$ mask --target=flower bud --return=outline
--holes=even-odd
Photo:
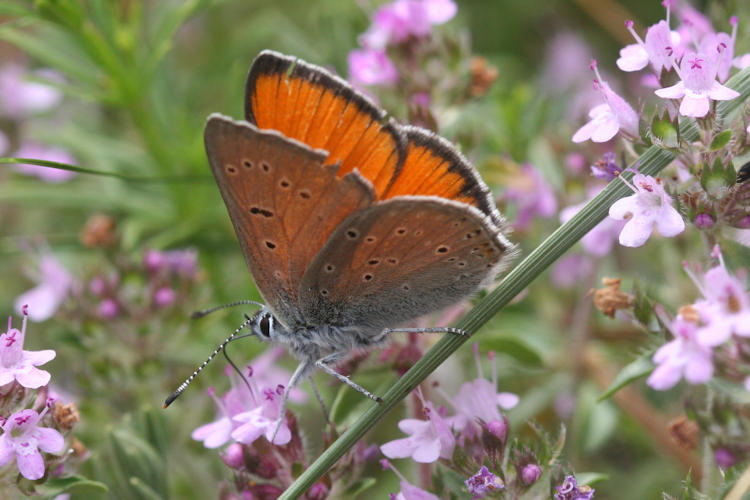
[[[542,474],[542,469],[536,464],[528,464],[521,470],[521,478],[522,482],[526,485],[530,485],[537,481]]]
[[[244,465],[243,446],[238,443],[233,443],[227,447],[225,453],[221,455],[221,458],[225,464],[234,469],[241,469]]]

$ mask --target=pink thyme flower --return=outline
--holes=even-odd
[[[586,485],[578,486],[577,481],[574,476],[570,475],[565,478],[565,479],[561,485],[555,487],[556,491],[557,491],[554,496],[554,500],[592,500],[595,490]]]
[[[39,450],[49,453],[59,453],[64,448],[64,438],[57,430],[37,426],[47,409],[40,414],[30,408],[14,413],[4,421],[2,426],[3,432],[0,436],[0,467],[8,464],[15,458],[20,474],[30,480],[36,480],[43,477],[45,469],[44,460]]]
[[[492,361],[491,380],[484,378],[482,371],[478,349],[478,345],[474,343],[473,348],[475,361],[479,378],[463,384],[453,399],[442,393],[443,397],[449,401],[456,411],[456,415],[448,419],[450,426],[461,434],[461,439],[472,439],[481,433],[481,428],[477,421],[481,421],[488,425],[503,421],[504,417],[497,408],[510,409],[516,406],[519,400],[518,395],[507,392],[497,392],[498,381],[496,357],[492,351],[488,355]]]
[[[728,79],[730,70],[734,59],[734,52],[737,30],[736,16],[732,16],[732,21],[733,29],[731,35],[722,32],[709,34],[703,37],[700,44],[699,51],[700,52],[714,58],[714,63],[717,68],[717,74],[719,82],[724,82]]]
[[[14,303],[16,312],[21,313],[24,305],[29,304],[29,319],[36,322],[44,321],[53,315],[67,297],[74,283],[73,278],[54,256],[50,253],[44,253],[40,256],[38,285],[17,297]]]
[[[217,407],[217,413],[220,415],[218,419],[210,423],[197,427],[191,434],[192,439],[203,442],[205,448],[216,448],[226,443],[230,438],[234,426],[228,409],[229,405],[216,397],[214,387],[209,387],[208,392],[209,396],[213,398]]]
[[[698,302],[693,306],[700,312],[703,325],[699,330],[697,336],[701,344],[708,346],[717,346],[730,339],[733,334],[742,337],[750,337],[750,296],[740,281],[735,277],[729,274],[722,260],[721,264],[706,272],[701,288],[705,299]]]
[[[31,351],[23,350],[28,316],[26,312],[28,308],[23,308],[24,314],[21,331],[12,328],[12,318],[9,316],[8,330],[0,336],[0,387],[8,384],[15,380],[24,387],[34,389],[47,385],[51,377],[49,372],[35,368],[55,358],[57,352],[53,350]]]
[[[733,59],[732,64],[735,67],[739,69],[743,69],[746,67],[750,66],[750,52],[745,54],[737,57]]]
[[[556,213],[557,203],[554,191],[542,174],[535,168],[528,164],[522,164],[519,174],[511,179],[505,193],[505,198],[517,206],[516,220],[512,223],[515,230],[526,230],[537,217],[550,218]]]
[[[478,472],[466,480],[464,482],[473,499],[479,499],[484,498],[490,493],[504,489],[504,482],[497,476],[491,472],[489,470],[486,466],[482,465]]]
[[[624,226],[625,222],[610,217],[606,217],[586,234],[581,240],[581,244],[587,253],[596,257],[603,257],[609,254],[613,246]],[[578,204],[566,207],[560,212],[560,220],[563,224],[568,221],[586,205],[587,201]],[[602,188],[597,188],[589,191],[588,196],[589,199],[593,198]]]
[[[61,92],[51,85],[28,80],[26,70],[17,64],[6,64],[0,70],[0,109],[5,116],[16,119],[21,118],[28,114],[45,111],[57,105],[62,97]],[[35,75],[49,81],[59,81],[61,78],[59,74],[50,69],[36,71]]]
[[[394,85],[398,80],[398,73],[395,66],[388,57],[385,50],[364,48],[351,51],[348,56],[349,78],[355,86],[363,86]]]
[[[409,483],[403,475],[386,459],[380,459],[381,467],[385,470],[390,468],[401,480],[400,485],[401,491],[397,494],[390,494],[390,500],[440,500],[438,497]]]
[[[442,458],[448,459],[452,457],[455,444],[455,439],[448,424],[435,409],[431,402],[422,400],[424,413],[426,420],[410,419],[401,420],[398,425],[399,429],[410,436],[406,438],[396,440],[386,443],[380,447],[382,453],[389,458],[403,458],[410,457],[418,463],[430,463]],[[418,394],[421,400],[421,391]]]
[[[252,387],[252,392],[240,377],[229,365],[224,373],[230,378],[232,386],[220,399],[216,397],[214,389],[210,387],[209,394],[216,403],[218,418],[212,422],[199,427],[194,430],[191,436],[194,440],[202,441],[207,448],[215,448],[223,445],[232,438],[232,432],[240,426],[241,422],[233,418],[239,415],[248,413],[260,408],[259,413],[268,412],[270,408],[263,408],[263,392],[269,389],[274,392],[281,383],[286,383],[291,375],[285,370],[276,366],[275,361],[284,353],[283,348],[273,348],[268,350],[245,367],[244,371],[248,384]],[[290,391],[289,400],[302,403],[306,400],[306,393],[297,387]],[[247,440],[250,427],[246,427],[243,431],[243,438]],[[274,397],[274,405],[279,403],[278,398]],[[279,444],[280,430],[275,443]],[[276,414],[280,413],[277,408]],[[270,406],[267,401],[265,405]]]
[[[714,29],[709,19],[700,12],[692,7],[686,2],[682,1],[675,5],[677,14],[682,23],[678,30],[680,34],[682,46],[697,46],[702,38],[709,34],[713,33]]]
[[[674,339],[658,349],[652,359],[658,365],[647,380],[648,385],[657,390],[665,390],[671,388],[683,377],[691,384],[699,384],[708,381],[713,373],[713,357],[712,350],[698,342],[697,337],[698,326],[695,322],[689,321],[678,315],[669,327]]]
[[[158,307],[169,307],[175,302],[176,298],[176,292],[171,287],[166,286],[158,288],[154,293],[153,296],[153,303]]]
[[[685,230],[685,223],[678,211],[672,205],[672,201],[659,179],[638,173],[632,177],[632,184],[627,184],[634,191],[633,195],[618,200],[610,207],[609,216],[614,219],[627,221],[619,235],[620,244],[630,247],[639,247],[647,241],[655,228],[662,236],[669,237],[675,236]],[[624,177],[620,177],[625,183]]]
[[[374,13],[372,27],[360,38],[360,43],[365,47],[373,49],[384,49],[388,44],[401,43],[411,36],[423,37],[429,34],[432,26],[445,23],[455,16],[457,9],[456,4],[451,0],[396,0],[377,9]]]
[[[680,68],[675,67],[681,80],[675,85],[654,91],[657,96],[668,99],[682,99],[679,110],[680,114],[685,116],[702,117],[709,113],[710,105],[710,100],[730,100],[740,96],[738,92],[722,85],[716,80],[717,70],[716,58],[711,58],[703,54],[691,53],[683,57]]]
[[[59,147],[42,145],[34,142],[23,142],[21,146],[12,156],[19,158],[25,158],[51,161],[68,164],[76,164],[77,160],[67,151]],[[17,164],[14,169],[22,174],[35,176],[46,182],[53,183],[59,183],[67,181],[76,176],[75,172],[53,168],[30,164]]]
[[[644,68],[650,62],[656,75],[660,76],[663,69],[670,70],[672,57],[679,58],[680,54],[676,52],[680,45],[680,36],[678,32],[670,30],[668,21],[663,20],[648,28],[644,42],[633,29],[633,21],[626,21],[626,26],[636,40],[636,44],[629,45],[620,50],[620,58],[615,62],[621,70],[628,72],[637,71]]]
[[[276,389],[266,388],[259,397],[260,401],[257,407],[249,411],[238,414],[233,417],[233,421],[240,424],[231,434],[232,439],[242,444],[250,444],[264,434],[269,442],[278,445],[283,445],[291,441],[291,432],[285,415],[281,415],[282,401],[284,389],[280,384]],[[281,424],[277,426],[279,419],[283,419]]]
[[[572,142],[579,143],[590,139],[594,142],[606,142],[611,139],[621,130],[630,137],[638,137],[639,133],[638,124],[638,115],[628,103],[613,91],[610,87],[602,78],[598,71],[595,59],[591,64],[591,69],[595,72],[596,76],[594,83],[595,88],[601,92],[606,102],[591,109],[589,113],[591,120],[578,130],[572,138]]]

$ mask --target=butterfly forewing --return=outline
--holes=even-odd
[[[351,214],[370,205],[374,197],[371,184],[355,171],[338,178],[336,165],[328,164],[326,153],[289,139],[274,131],[260,131],[252,124],[236,121],[217,115],[211,115],[206,126],[205,139],[209,161],[239,240],[245,258],[261,294],[278,319],[288,325],[302,322],[298,301],[298,292],[303,275],[309,264],[339,224]]]
[[[270,51],[264,51],[256,59],[251,67],[246,87],[246,119],[261,129],[274,129],[291,138],[296,139],[312,147],[329,151],[329,163],[340,162],[339,177],[356,169],[366,178],[371,181],[377,194],[385,191],[402,161],[406,143],[398,126],[385,118],[385,113],[345,82],[322,69],[299,60]]]
[[[338,227],[305,273],[300,290],[300,304],[304,316],[314,323],[366,326],[376,329],[390,326],[445,307],[476,291],[480,285],[494,276],[512,247],[487,216],[469,205],[433,197],[412,196],[395,198],[381,202],[353,214]]]

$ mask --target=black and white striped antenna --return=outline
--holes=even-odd
[[[196,377],[214,358],[218,353],[223,351],[229,362],[237,371],[237,368],[227,356],[225,348],[232,341],[242,337],[237,336],[242,330],[254,321],[258,313],[252,317],[245,315],[245,319],[239,327],[235,329],[233,333],[213,351],[205,361],[164,401],[163,408],[165,409],[184,392],[189,385]],[[245,300],[195,312],[190,316],[194,318],[199,318],[218,310],[239,305],[253,304],[261,306],[263,305],[251,300]]]

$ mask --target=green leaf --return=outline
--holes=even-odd
[[[604,473],[590,472],[577,472],[575,475],[576,480],[579,485],[588,485],[590,486],[600,482],[609,480],[609,475]]]
[[[655,115],[651,125],[651,132],[653,137],[666,147],[671,148],[679,147],[679,128],[677,124],[671,121],[668,114],[664,113],[662,117],[656,116]]]
[[[710,151],[716,151],[721,149],[725,147],[732,138],[732,129],[727,129],[714,136],[714,137],[709,147]]]
[[[344,490],[341,498],[355,498],[362,493],[376,484],[376,479],[371,477],[364,477],[354,483]]]
[[[530,345],[519,338],[507,335],[495,336],[487,338],[483,345],[493,350],[507,354],[526,366],[533,367],[537,367],[542,366],[543,362],[541,355]]]
[[[615,378],[610,386],[596,401],[602,401],[609,398],[615,393],[625,386],[628,385],[634,381],[647,375],[653,370],[654,366],[651,360],[652,352],[641,356],[624,367]]]
[[[87,496],[105,493],[108,491],[108,487],[103,483],[86,478],[82,476],[74,475],[63,477],[52,477],[42,485],[36,488],[37,493],[49,498],[53,498],[64,493],[72,493],[76,495]]]

